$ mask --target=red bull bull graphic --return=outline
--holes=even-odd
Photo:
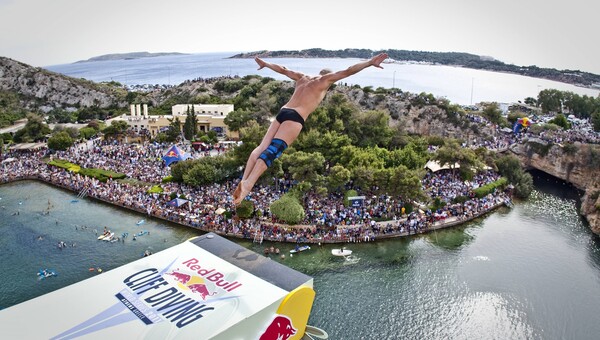
[[[297,330],[293,325],[291,319],[286,316],[281,315],[277,315],[272,321],[261,336],[259,340],[287,340],[292,336],[296,334]]]
[[[185,153],[175,145],[174,145],[163,155],[162,159],[166,162],[165,163],[168,167],[171,163],[185,160],[189,158],[189,154]]]
[[[209,293],[208,289],[207,289],[205,284],[201,283],[197,284],[193,284],[188,286],[188,287],[192,292],[200,294],[200,295],[204,301],[207,298],[205,297],[214,295],[218,293],[216,292]]]

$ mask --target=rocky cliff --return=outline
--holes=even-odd
[[[572,145],[548,144],[540,140],[533,139],[523,144],[513,145],[510,150],[521,159],[522,164],[529,168],[534,168],[571,183],[580,189],[585,191],[581,204],[581,213],[588,221],[593,232],[600,235],[600,180],[598,176],[600,172],[600,146],[587,144],[576,143]]]
[[[5,57],[0,57],[0,90],[17,93],[24,108],[31,110],[42,108],[72,108],[97,106],[103,108],[114,106],[125,106],[126,90],[116,86],[95,83],[82,79],[76,79],[31,66]]]

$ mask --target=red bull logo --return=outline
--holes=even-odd
[[[171,150],[165,155],[168,157],[177,157],[177,153],[175,151]]]
[[[174,276],[176,281],[180,282],[181,284],[185,284],[190,281],[191,277],[192,276],[182,273],[178,272],[174,270],[170,273],[167,273],[167,275],[169,275]]]
[[[195,258],[192,258],[181,263],[204,279],[209,282],[213,283],[217,287],[225,291],[230,292],[242,286],[242,284],[236,281],[231,282],[225,279],[225,275],[215,269],[204,268],[198,264],[199,260]]]
[[[205,284],[201,283],[196,284],[189,285],[186,287],[192,291],[192,292],[200,294],[201,298],[206,301],[206,297],[214,295],[218,293],[216,292],[209,293],[209,292]]]
[[[166,273],[166,275],[172,276],[181,289],[186,289],[194,293],[199,294],[203,301],[207,299],[207,298],[218,294],[217,290],[211,292],[207,283],[211,283],[212,288],[218,287],[227,292],[230,292],[242,285],[236,281],[231,282],[224,279],[225,275],[224,274],[213,269],[206,269],[197,264],[199,262],[197,259],[193,258],[182,263],[192,270],[194,270],[196,275],[190,275],[183,272],[178,268],[173,270],[169,273]]]
[[[197,276],[193,276],[183,273],[179,272],[179,268],[165,275],[173,276],[176,282],[180,283],[180,287],[183,288],[189,289],[191,292],[199,294],[202,300],[206,300],[207,297],[216,295],[218,292],[210,292],[207,287],[205,283],[204,279]]]
[[[293,325],[291,320],[286,316],[281,315],[277,315],[261,336],[259,340],[287,340],[292,336],[296,334],[297,330]]]

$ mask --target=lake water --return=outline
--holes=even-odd
[[[577,93],[581,95],[598,96],[600,90],[583,88],[563,83],[530,77],[449,66],[393,63],[395,64],[383,64],[384,70],[371,67],[344,80],[348,84],[389,88],[395,87],[413,93],[424,92],[447,98],[452,102],[464,105],[488,101],[503,103],[517,102],[527,97],[536,97],[541,90],[550,88]],[[270,70],[257,71],[257,65],[253,59],[228,59],[235,53],[211,53],[156,57],[137,59],[89,62],[47,66],[49,70],[78,78],[83,78],[97,82],[114,80],[126,85],[147,84],[165,84],[176,85],[186,80],[224,76],[242,76],[257,74],[282,80],[287,78]],[[335,70],[345,69],[361,60],[355,59],[337,59],[331,58],[319,59],[271,58],[270,61],[307,74],[316,74],[325,67]]]
[[[512,209],[504,208],[467,225],[420,236],[374,243],[353,244],[346,246],[355,252],[351,260],[330,256],[333,245],[315,246],[310,250],[284,260],[272,258],[313,277],[317,295],[309,323],[325,329],[332,339],[595,339],[600,332],[597,317],[600,313],[600,241],[577,214],[577,193],[569,186],[548,177],[536,178],[536,189],[529,200],[516,203]],[[87,270],[92,266],[108,270],[138,259],[147,248],[156,252],[181,242],[199,233],[194,230],[150,219],[140,226],[135,225],[144,216],[86,199],[73,203],[74,194],[37,182],[27,181],[0,186],[0,269],[3,278],[0,282],[0,307],[4,308],[99,274]],[[147,230],[151,233],[132,242],[130,235],[124,244],[98,241],[91,229],[101,230],[105,225],[119,233]],[[39,281],[35,275],[40,268],[53,268],[60,275]],[[273,244],[258,245],[246,240],[233,240],[259,253]],[[290,244],[274,244],[286,253],[294,247]],[[56,245],[61,239],[70,246],[60,251]],[[51,213],[45,216],[49,199]]]

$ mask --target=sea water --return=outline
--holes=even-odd
[[[312,245],[310,250],[290,256],[294,244],[266,243],[260,245],[249,240],[232,240],[261,254],[266,247],[276,247],[287,256],[269,255],[271,259],[312,276],[317,294],[308,324],[325,329],[332,339],[595,339],[600,332],[597,317],[600,313],[600,241],[577,213],[578,192],[565,183],[546,176],[537,176],[536,189],[528,200],[515,202],[513,209],[502,208],[469,224],[423,235],[377,242],[344,245],[354,253],[351,259],[332,256],[331,249],[340,245]],[[146,249],[157,252],[201,233],[191,228],[174,225],[88,199],[72,202],[76,195],[39,182],[27,181],[0,186],[0,269],[3,278],[0,282],[0,307],[4,308],[76,282],[102,274],[88,271],[92,267],[108,270],[138,259]],[[131,235],[124,243],[98,241],[93,229],[100,231],[105,226],[119,234],[126,231]],[[37,273],[40,268],[55,269],[59,276],[38,280]],[[131,234],[142,229],[151,233],[132,242]],[[68,247],[60,250],[56,243],[63,240]],[[135,225],[142,217],[147,221],[141,226]]]
[[[598,96],[600,90],[584,88],[559,82],[511,74],[449,66],[407,63],[382,64],[383,69],[371,67],[342,81],[344,84],[390,88],[394,87],[413,93],[431,93],[437,97],[444,97],[454,103],[468,105],[486,101],[504,103],[522,101],[527,97],[537,98],[538,93],[545,89],[555,89],[573,92],[581,95]],[[177,85],[187,80],[227,76],[243,76],[256,74],[281,80],[289,79],[268,69],[258,71],[256,62],[252,59],[230,59],[236,53],[207,53],[143,58],[138,59],[85,62],[48,66],[49,70],[77,78],[83,78],[97,82],[108,81],[116,81],[125,85],[148,84],[158,84]],[[317,74],[322,69],[327,67],[335,71],[344,69],[362,60],[350,58],[269,58],[268,61],[283,65],[290,69],[309,74]]]

